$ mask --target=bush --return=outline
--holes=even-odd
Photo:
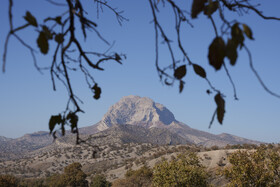
[[[64,173],[62,174],[55,174],[48,178],[48,184],[49,186],[58,187],[71,186],[75,187],[78,186],[82,187],[86,187],[88,186],[88,182],[86,179],[87,176],[86,175],[81,169],[82,167],[80,163],[73,163],[64,168]]]
[[[3,187],[11,187],[18,186],[19,181],[18,180],[15,176],[11,175],[0,175],[0,186]]]
[[[107,181],[105,176],[103,175],[96,175],[92,177],[90,185],[92,187],[110,187],[112,184],[108,181]]]
[[[147,187],[151,186],[152,182],[152,178],[153,174],[152,169],[146,166],[144,166],[137,170],[128,170],[126,174],[125,175],[125,179],[119,179],[115,181],[114,180],[112,187]]]
[[[229,186],[280,186],[280,160],[279,151],[273,149],[267,150],[263,147],[259,147],[256,151],[237,151],[229,156],[229,160],[232,165],[224,170],[223,173],[230,182]]]
[[[172,187],[181,186],[208,186],[208,184],[207,180],[208,176],[206,172],[205,173],[205,168],[201,165],[199,159],[196,155],[195,153],[189,152],[184,154],[178,155],[177,159],[170,162],[166,160],[164,160],[155,166],[153,170],[153,185],[157,187],[165,187],[174,186]]]

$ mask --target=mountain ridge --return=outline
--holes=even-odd
[[[112,140],[114,139],[114,131],[118,132],[122,136],[120,141],[127,143],[133,142],[144,143],[146,138],[146,143],[165,144],[171,144],[167,141],[164,141],[164,137],[174,143],[179,144],[191,143],[208,147],[216,145],[220,147],[225,146],[228,144],[258,144],[262,142],[247,139],[226,133],[216,135],[203,131],[195,129],[181,122],[177,121],[173,113],[167,109],[164,105],[155,102],[151,99],[146,97],[134,96],[130,95],[122,98],[108,109],[108,111],[98,123],[87,127],[83,127],[79,129],[79,133],[82,135],[88,136],[96,134],[109,134]],[[1,155],[5,155],[11,153],[15,156],[20,153],[24,153],[43,148],[53,143],[53,138],[49,134],[49,132],[43,131],[27,134],[19,138],[13,139],[0,136],[0,159]],[[107,139],[104,140],[106,144]]]

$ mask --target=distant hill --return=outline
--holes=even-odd
[[[176,120],[172,112],[167,109],[163,104],[155,103],[152,99],[145,97],[131,96],[124,97],[118,102],[110,107],[108,111],[98,123],[91,126],[80,128],[79,132],[86,140],[96,136],[89,136],[95,134],[102,138],[96,139],[93,143],[102,143],[102,145],[113,143],[148,143],[161,145],[192,144],[200,145],[208,147],[216,145],[219,146],[224,146],[228,144],[259,144],[260,142],[247,139],[228,134],[223,134],[217,135],[194,129],[183,123]],[[28,153],[45,147],[53,143],[53,139],[48,132],[41,131],[35,133],[27,134],[22,137],[15,139],[8,138],[1,136],[0,139],[0,159],[13,159],[23,157]],[[74,142],[75,136],[71,135],[67,135],[66,137],[59,138],[59,141],[67,143]]]
[[[49,133],[44,131],[40,131],[40,132],[33,133],[31,134],[27,134],[19,138],[14,139],[1,136],[0,139],[0,160],[8,159],[12,159],[24,157],[25,153],[39,149],[51,144],[53,142],[53,138],[49,135]]]
[[[145,97],[131,96],[124,97],[118,102],[109,108],[108,112],[104,115],[101,121],[94,125],[87,127],[81,128],[80,132],[84,134],[93,134],[98,132],[103,131],[115,125],[128,124],[134,126],[139,126],[143,127],[152,131],[158,131],[158,129],[163,129],[167,130],[174,135],[175,134],[178,138],[182,139],[186,142],[192,143],[209,147],[215,145],[220,146],[224,146],[228,144],[259,144],[260,142],[247,139],[228,134],[216,135],[202,131],[194,129],[183,123],[176,120],[172,112],[167,109],[163,104],[155,103],[152,99]]]

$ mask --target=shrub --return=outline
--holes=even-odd
[[[164,160],[155,166],[153,170],[153,185],[157,187],[182,186],[208,186],[208,184],[207,180],[208,176],[206,172],[205,173],[205,168],[201,165],[199,159],[196,155],[196,154],[191,152],[187,152],[187,153],[179,155],[178,155],[176,160],[173,160],[169,162],[166,160]]]

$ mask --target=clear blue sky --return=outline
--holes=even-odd
[[[178,85],[168,87],[161,84],[157,75],[154,63],[155,58],[154,39],[154,26],[150,23],[152,16],[148,1],[117,0],[112,2],[112,6],[125,11],[123,15],[129,18],[129,22],[124,22],[122,27],[119,26],[114,16],[108,9],[104,8],[104,12],[96,19],[95,6],[91,0],[86,9],[93,12],[92,17],[107,40],[111,42],[116,41],[113,50],[125,53],[127,58],[123,65],[112,63],[104,64],[105,72],[92,71],[94,77],[102,88],[102,95],[99,101],[94,100],[81,74],[72,74],[72,81],[76,94],[85,102],[82,106],[86,113],[80,115],[79,127],[86,126],[94,124],[99,121],[111,105],[118,101],[122,96],[135,95],[149,97],[157,102],[162,103],[174,113],[176,119],[194,128],[217,134],[224,132],[252,139],[269,142],[280,142],[280,99],[271,96],[265,92],[249,68],[249,62],[245,50],[240,51],[236,67],[228,66],[236,86],[239,101],[234,101],[232,88],[224,71],[216,72],[208,64],[207,56],[209,44],[215,36],[209,20],[200,15],[198,19],[191,21],[195,28],[185,26],[182,33],[183,43],[192,61],[204,67],[207,71],[208,78],[226,95],[226,113],[223,126],[221,126],[215,121],[211,129],[207,129],[215,106],[213,95],[209,96],[205,93],[208,86],[204,80],[194,75],[193,70],[189,70],[185,79],[186,85],[182,94],[178,94]],[[57,91],[53,91],[49,72],[44,72],[43,76],[34,68],[31,56],[28,50],[13,38],[9,42],[7,61],[6,74],[0,73],[0,134],[9,137],[18,137],[24,134],[42,130],[48,130],[48,122],[50,115],[59,113],[64,110],[67,101],[65,88],[60,84]],[[280,94],[280,34],[280,22],[274,21],[264,21],[253,13],[250,14],[242,17],[236,17],[239,21],[247,23],[252,29],[255,41],[250,41],[246,38],[246,43],[251,50],[255,66],[269,88]],[[43,0],[28,0],[24,1],[14,0],[14,24],[18,25],[25,21],[22,17],[27,9],[40,18],[64,10],[49,4]],[[1,27],[0,32],[0,51],[2,56],[5,37],[9,27],[8,20],[8,0],[2,0],[0,8]],[[266,15],[280,17],[279,11],[280,1],[260,1],[263,5],[261,8]],[[85,48],[102,52],[106,50],[106,45],[89,36]],[[162,11],[161,21],[172,37],[173,25],[165,23],[173,22],[173,18],[169,11]],[[37,34],[32,29],[28,29],[20,35],[31,45],[36,46],[35,38]],[[38,61],[41,66],[51,63],[51,56],[43,56],[38,53]],[[164,63],[171,61],[166,52],[161,54],[160,61]],[[189,11],[191,1],[185,1],[180,3]],[[176,52],[177,57],[181,60],[181,56]]]

